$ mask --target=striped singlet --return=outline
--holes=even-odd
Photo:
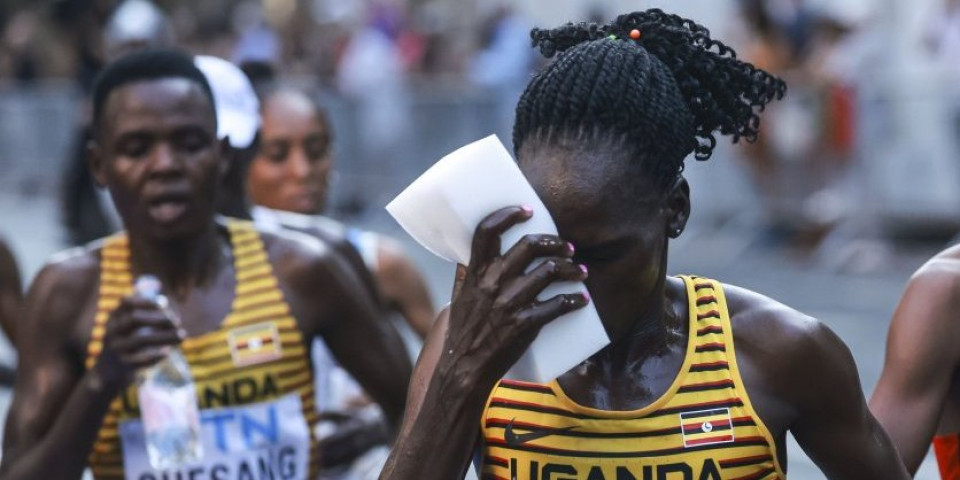
[[[942,480],[960,480],[960,434],[950,434],[933,437],[933,445],[938,467]]]
[[[694,277],[682,277],[689,297],[689,339],[683,364],[673,383],[661,397],[646,407],[632,411],[607,411],[582,406],[566,395],[558,382],[539,384],[502,380],[490,395],[482,420],[484,442],[482,479],[487,480],[714,480],[722,479],[751,480],[786,479],[777,459],[775,441],[751,405],[737,366],[730,320],[720,282]]]
[[[314,384],[307,351],[299,329],[279,288],[260,236],[249,222],[228,220],[237,285],[231,311],[217,330],[184,340],[181,347],[193,375],[201,414],[203,458],[200,462],[164,472],[155,472],[149,466],[138,406],[137,387],[132,385],[113,401],[103,422],[88,460],[96,479],[116,479],[159,480],[163,479],[228,480],[247,478],[296,479],[315,478],[318,466],[317,444],[312,434],[318,419],[314,402]],[[122,233],[107,239],[102,250],[98,306],[85,366],[91,369],[100,353],[106,321],[119,302],[133,291],[127,237]]]

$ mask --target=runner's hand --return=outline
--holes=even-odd
[[[492,387],[522,355],[544,325],[564,314],[585,306],[590,299],[584,294],[562,294],[539,302],[536,297],[551,283],[561,281],[583,281],[587,275],[586,268],[573,262],[574,246],[553,235],[526,235],[502,255],[500,235],[512,227],[531,218],[531,210],[518,207],[509,207],[497,211],[482,221],[474,234],[471,257],[461,289],[451,305],[449,330],[444,345],[443,360],[463,386],[487,392],[483,387]],[[528,273],[531,264],[538,259],[543,262]]]
[[[171,348],[177,346],[186,336],[168,310],[161,308],[156,301],[134,296],[130,296],[123,299],[118,307],[111,314],[106,324],[102,351],[97,362],[96,369],[104,381],[122,388],[129,384],[133,379],[137,370],[151,366],[164,358],[169,352]]]
[[[336,423],[335,431],[319,441],[319,448],[322,468],[327,469],[351,463],[377,445],[386,445],[390,442],[389,429],[382,418],[367,418],[357,413],[348,413],[331,413],[321,414],[321,421],[327,421]]]

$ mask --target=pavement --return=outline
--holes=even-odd
[[[695,215],[688,230],[671,248],[670,271],[676,273],[693,273],[718,279],[763,293],[824,321],[848,344],[856,360],[867,396],[872,391],[882,366],[885,336],[890,316],[909,276],[924,260],[943,246],[936,242],[894,246],[893,255],[874,263],[870,273],[852,274],[838,273],[835,265],[797,253],[734,220],[719,223],[715,218],[700,219]],[[8,239],[18,257],[25,277],[31,278],[49,255],[63,248],[58,220],[58,205],[49,195],[26,197],[16,193],[0,192],[0,218],[4,218],[2,234]],[[437,303],[441,303],[450,290],[453,273],[451,267],[411,242],[386,215],[376,208],[357,219],[357,225],[393,235],[406,243],[407,251],[423,269]],[[789,449],[788,471],[790,479],[809,480],[825,478],[792,440]],[[926,480],[938,479],[935,464],[929,457],[915,478]],[[0,342],[0,361],[14,361],[15,355],[8,343]],[[10,392],[0,388],[0,412],[3,416],[9,405]]]

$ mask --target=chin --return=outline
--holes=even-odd
[[[322,213],[322,206],[318,206],[313,204],[306,205],[301,203],[291,203],[284,207],[280,208],[281,210],[293,212],[305,215],[317,215]]]
[[[212,216],[204,221],[200,219],[193,218],[171,223],[164,224],[152,222],[146,226],[145,231],[150,238],[159,242],[165,242],[176,243],[193,239],[203,235],[209,228],[213,220]]]

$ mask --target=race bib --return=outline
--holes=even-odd
[[[151,468],[146,447],[143,424],[139,418],[120,422],[119,429],[123,450],[125,476],[126,480],[244,480],[248,479],[301,480],[308,478],[310,433],[302,412],[301,402],[297,394],[290,394],[274,401],[235,407],[201,410],[201,434],[204,455],[201,460],[168,470],[158,471]]]

